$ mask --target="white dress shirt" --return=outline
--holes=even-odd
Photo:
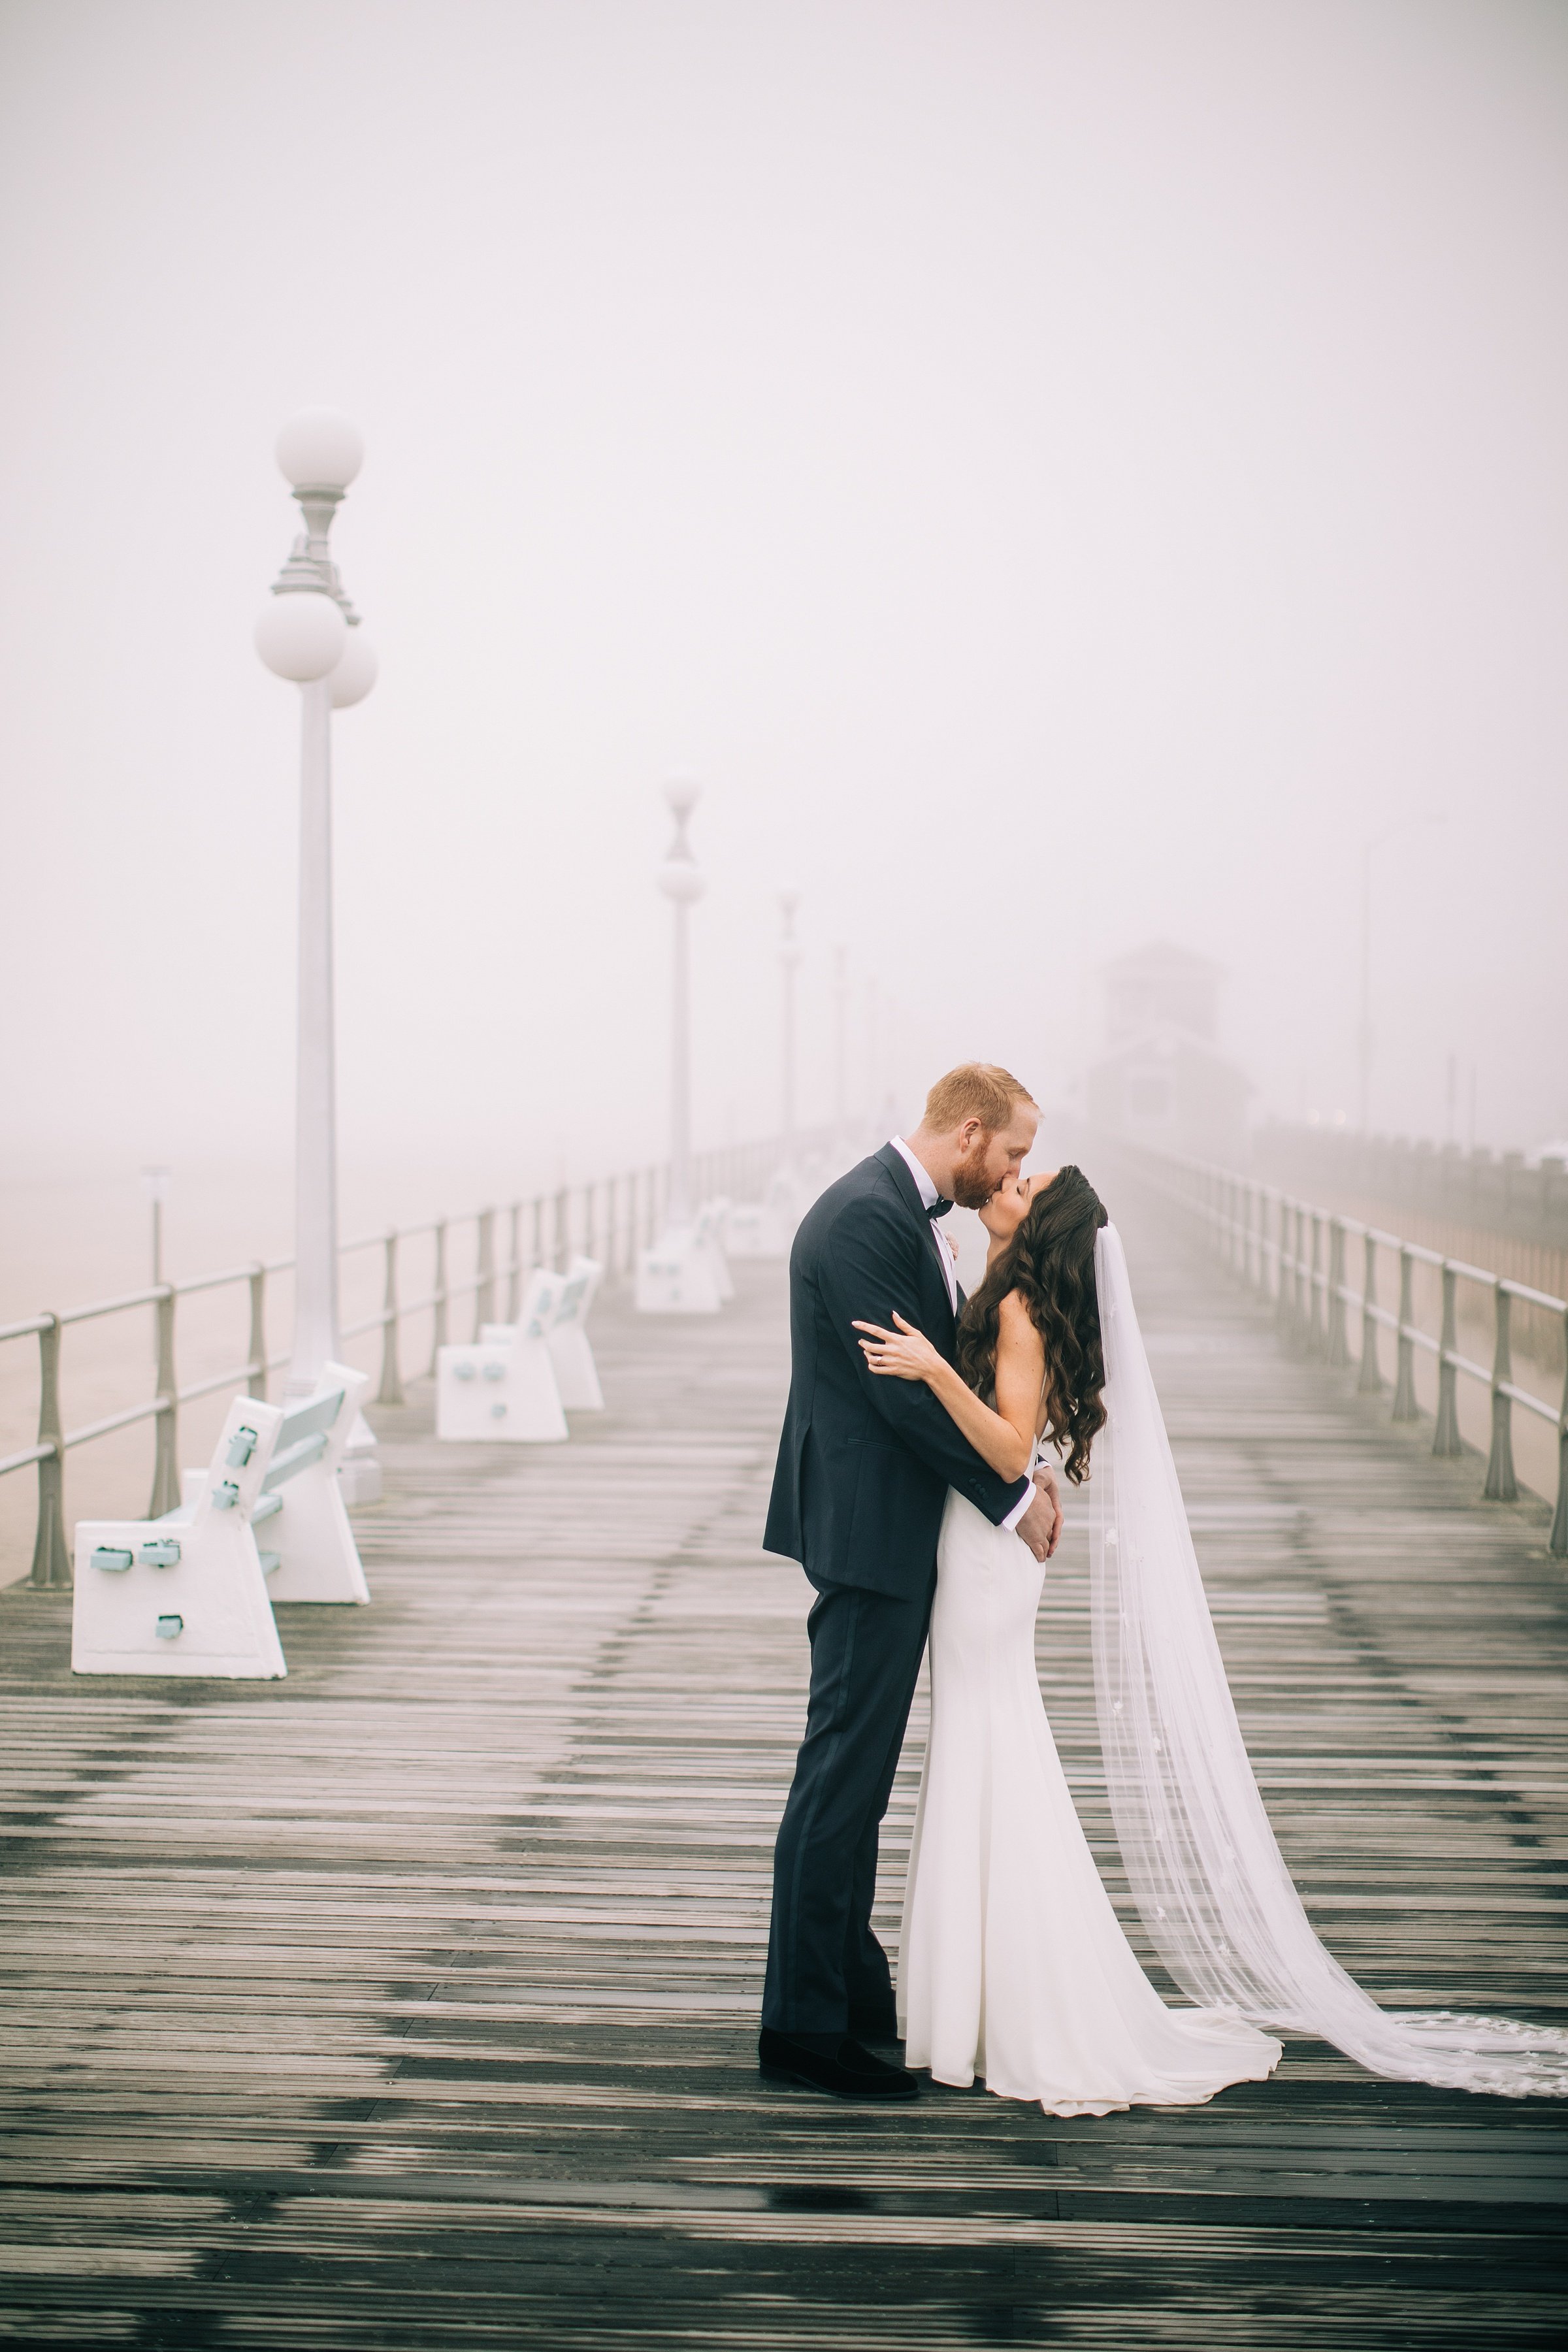
[[[928,1212],[940,1196],[939,1190],[928,1171],[901,1138],[896,1136],[889,1139],[907,1165],[919,1191],[922,1208]],[[928,1216],[927,1223],[943,1275],[953,1312],[958,1312],[958,1285],[954,1257],[935,1220]],[[1001,1525],[1013,1531],[1034,1500],[1036,1491],[1032,1484]]]
[[[941,1196],[933,1180],[901,1138],[890,1138],[891,1148],[898,1151],[907,1165],[920,1192],[922,1208],[929,1212]],[[946,1240],[940,1231],[938,1222],[928,1215],[927,1223],[944,1277],[952,1307],[956,1316],[958,1309],[958,1286],[954,1258]]]

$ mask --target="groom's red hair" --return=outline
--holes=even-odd
[[[1034,1099],[1025,1086],[1002,1066],[974,1063],[958,1066],[937,1081],[927,1096],[922,1122],[932,1135],[949,1135],[969,1119],[977,1118],[987,1133],[995,1134],[1008,1126],[1016,1102],[1033,1104]]]

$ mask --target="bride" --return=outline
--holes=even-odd
[[[1229,2084],[1268,2077],[1282,2056],[1269,2026],[1322,2038],[1382,2074],[1512,2095],[1568,2095],[1568,2034],[1498,2018],[1384,2012],[1337,1964],[1314,1934],[1269,1827],[1234,1713],[1115,1227],[1080,1170],[1007,1181],[981,1213],[990,1237],[985,1278],[963,1311],[956,1371],[912,1325],[856,1324],[872,1372],[927,1384],[971,1444],[1002,1477],[1017,1478],[1052,1444],[1071,1484],[1083,1483],[1094,1451],[1091,1600],[1100,1731],[1121,1856],[1151,1942],[1191,2006],[1169,2007],[1144,1974],[1118,1922],[1074,1809],[1041,1699],[1033,1654],[1044,1570],[1023,1542],[950,1490],[942,1522],[930,1640],[931,1726],[906,1887],[897,1996],[907,2064],[1065,2116],[1206,2101]]]

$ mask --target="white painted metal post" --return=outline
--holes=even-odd
[[[691,1150],[691,1094],[689,916],[691,906],[704,894],[705,877],[695,861],[686,829],[700,792],[696,785],[683,782],[668,785],[665,795],[676,821],[676,836],[658,874],[658,886],[673,905],[670,1074],[670,1150],[658,1242],[651,1240],[637,1260],[636,1300],[638,1313],[718,1313],[728,1278],[715,1239],[697,1212]]]
[[[313,1393],[325,1363],[341,1359],[335,1128],[335,1025],[333,980],[331,788],[331,696],[325,679],[302,687],[297,1035],[294,1338],[285,1394],[295,1398]]]
[[[787,1161],[793,1161],[796,1129],[796,1057],[795,976],[802,955],[795,936],[795,924],[800,898],[796,892],[784,892],[779,898],[783,924],[780,956],[783,979],[781,1130]]]
[[[326,1363],[341,1357],[338,1276],[331,858],[331,733],[332,710],[361,701],[375,681],[376,666],[328,549],[334,511],[363,463],[363,443],[355,427],[333,412],[315,409],[295,416],[278,436],[277,459],[300,504],[305,523],[256,628],[257,647],[268,667],[301,688],[300,853],[297,1030],[295,1316],[287,1394],[311,1394]],[[371,1501],[381,1492],[373,1436],[361,1417],[356,1423],[342,1479],[348,1500]]]
[[[670,1071],[670,1182],[668,1213],[670,1223],[682,1226],[689,1222],[692,1212],[690,1176],[690,1039],[689,900],[677,895],[673,901]]]
[[[670,1073],[670,1169],[665,1223],[673,1230],[685,1227],[692,1218],[690,1150],[691,1106],[689,908],[702,896],[707,884],[690,846],[687,828],[700,791],[695,783],[679,782],[667,786],[666,798],[676,823],[676,835],[658,875],[659,887],[671,901],[673,920],[672,952]]]

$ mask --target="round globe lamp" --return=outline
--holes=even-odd
[[[350,631],[335,598],[311,590],[274,594],[257,620],[254,634],[255,646],[265,665],[279,677],[303,686],[329,677],[344,656]]]
[[[370,692],[378,677],[378,659],[361,627],[348,628],[346,647],[328,680],[331,704],[334,709],[349,708],[362,701]]]
[[[363,436],[352,421],[331,409],[315,408],[300,411],[281,428],[276,445],[277,463],[295,489],[314,488],[342,493],[356,477],[363,464],[364,451]]]
[[[702,869],[689,858],[683,860],[673,858],[665,861],[658,870],[658,884],[662,892],[673,901],[684,905],[694,903],[701,898],[706,888],[706,878]]]

